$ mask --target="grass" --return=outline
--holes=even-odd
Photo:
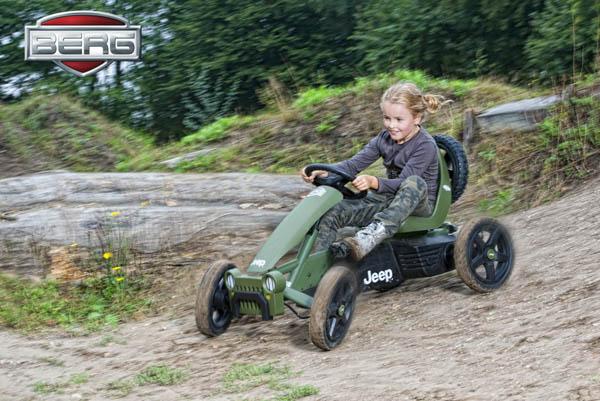
[[[87,383],[89,379],[89,375],[86,373],[76,373],[72,374],[68,380],[64,381],[51,382],[41,381],[34,383],[33,387],[33,391],[39,394],[44,395],[48,395],[54,393],[62,394],[68,387],[76,386]]]
[[[51,383],[43,381],[39,381],[41,382],[36,382],[33,386],[33,391],[39,394],[46,395],[54,393],[62,393],[69,384],[63,383]]]
[[[118,398],[125,397],[131,393],[135,387],[135,383],[132,380],[121,379],[110,382],[105,389]]]
[[[112,335],[104,335],[100,341],[95,345],[97,346],[104,347],[114,343],[115,344],[125,345],[126,341],[125,340],[121,338],[117,338]]]
[[[183,145],[187,145],[195,143],[206,143],[221,140],[227,136],[230,129],[237,128],[244,128],[255,120],[255,117],[247,116],[243,117],[238,115],[221,118],[211,124],[204,127],[192,134],[186,136],[182,138],[181,142]]]
[[[173,368],[162,363],[157,365],[152,365],[147,367],[131,379],[122,378],[108,383],[105,389],[113,396],[118,398],[125,397],[131,393],[137,386],[153,385],[166,386],[177,385],[187,380],[189,376],[187,372],[181,369]]]
[[[119,287],[109,280],[103,279],[90,279],[85,281],[78,286],[61,286],[55,281],[45,281],[36,284],[28,280],[13,278],[0,274],[0,302],[3,306],[0,310],[0,325],[17,329],[23,332],[32,332],[48,327],[59,327],[70,329],[81,327],[88,331],[94,331],[106,326],[114,326],[119,322],[131,318],[133,314],[149,310],[150,301],[143,296],[142,287],[133,284],[125,288]]]
[[[85,107],[77,101],[64,95],[49,97],[45,95],[35,94],[19,102],[0,106],[0,138],[7,147],[11,154],[42,169],[67,168],[71,170],[84,172],[114,170],[117,164],[131,158],[140,152],[144,153],[153,148],[152,139],[142,133],[131,130],[109,120],[97,113]]]
[[[598,172],[600,164],[600,100],[592,97],[583,97],[559,104],[550,110],[546,119],[539,125],[537,130],[531,133],[505,132],[500,139],[497,135],[490,134],[482,136],[474,145],[473,154],[475,156],[472,164],[471,192],[478,194],[477,205],[479,209],[494,215],[499,215],[525,208],[539,205],[556,199],[583,180]]]
[[[47,363],[49,365],[59,367],[63,367],[64,365],[64,361],[60,360],[57,358],[51,356],[49,357],[42,357],[38,359],[41,362]]]
[[[339,87],[319,86],[321,87],[308,89],[300,93],[297,97],[292,106],[300,110],[323,103],[332,98],[337,97],[349,92],[349,89],[344,87]]]
[[[178,384],[186,380],[188,376],[186,372],[180,369],[170,367],[164,364],[160,364],[147,367],[135,377],[135,383],[138,385],[157,384],[155,385],[166,386]]]
[[[319,389],[311,385],[297,385],[288,382],[288,379],[298,375],[300,372],[294,372],[287,366],[281,366],[272,362],[260,364],[245,364],[237,363],[233,364],[223,377],[223,390],[228,393],[248,392],[248,391],[256,388],[265,387],[270,390],[274,395],[267,400],[276,401],[294,401],[312,395],[319,394]]]
[[[120,171],[147,170],[203,173],[240,171],[294,174],[303,166],[312,162],[332,163],[351,157],[381,128],[378,104],[381,93],[392,84],[399,81],[412,81],[426,93],[441,94],[455,101],[427,119],[425,125],[432,133],[445,133],[460,138],[465,109],[471,108],[479,111],[505,102],[549,94],[550,90],[512,86],[492,79],[459,80],[430,76],[420,71],[400,69],[396,71],[358,78],[346,85],[310,88],[297,94],[295,100],[273,110],[250,116],[231,116],[222,118],[177,141],[157,148],[139,136],[129,140],[126,133],[105,122],[93,112],[70,106],[68,100],[58,97],[55,104],[48,104],[47,100],[33,97],[13,105],[0,106],[3,139],[14,152],[43,160],[47,156],[68,151],[66,155],[47,161],[49,168],[61,167],[66,163],[85,171],[102,168],[102,164],[90,167],[89,159],[98,157],[98,148],[106,154],[102,162]],[[574,184],[597,171],[600,142],[600,104],[596,97],[571,98],[571,102],[555,110],[534,134],[515,135],[513,139],[476,137],[474,144],[472,179],[479,190],[471,202],[481,209],[495,214],[518,209],[554,199]],[[216,149],[193,160],[182,162],[173,169],[161,164],[163,160],[208,147]],[[88,125],[69,124],[64,119],[83,114],[90,120]],[[110,139],[101,143],[91,142],[103,131],[109,132]],[[591,85],[597,82],[597,76],[589,76],[582,85]]]
[[[382,91],[394,83],[400,81],[413,81],[426,92],[442,94],[456,102],[429,118],[426,125],[436,132],[444,132],[457,136],[462,128],[462,110],[467,107],[478,108],[517,98],[531,97],[532,90],[515,87],[488,80],[458,80],[432,77],[420,71],[410,70],[398,70],[388,73],[359,78],[347,85],[310,88],[298,94],[293,102],[287,103],[285,108],[246,117],[236,116],[224,117],[208,125],[176,142],[141,152],[137,155],[118,164],[119,171],[138,170],[170,170],[161,161],[206,147],[219,147],[209,153],[190,161],[184,161],[175,168],[175,172],[217,172],[240,171],[280,173],[294,173],[309,162],[334,162],[351,156],[357,149],[356,144],[364,144],[380,129],[378,104]],[[236,136],[234,144],[223,143],[234,131]],[[285,118],[284,111],[297,117]],[[366,104],[375,105],[367,109],[363,108]],[[212,143],[222,141],[216,145]]]
[[[512,188],[508,188],[503,190],[498,191],[495,197],[491,199],[484,199],[480,201],[479,206],[479,210],[487,212],[493,216],[497,216],[510,213],[514,208],[513,204],[516,198],[515,194],[515,190]]]

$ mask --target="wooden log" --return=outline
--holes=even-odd
[[[548,114],[548,109],[557,103],[562,101],[562,97],[557,95],[548,96],[512,102],[491,108],[477,115],[477,124],[480,131],[488,133],[499,132],[506,130],[510,130],[520,132],[526,132],[534,130],[537,126]]]
[[[54,275],[80,277],[73,267],[97,269],[102,261],[102,250],[125,247],[131,261],[137,264],[136,268],[161,268],[189,265],[224,257],[233,259],[241,263],[252,257],[260,245],[292,207],[314,187],[303,182],[299,176],[230,173],[224,174],[107,173],[46,172],[0,180],[0,271],[36,277]]]
[[[464,128],[463,133],[463,145],[468,153],[470,146],[470,144],[476,132],[476,121],[474,109],[470,108],[465,110],[464,117],[464,122],[463,124]]]

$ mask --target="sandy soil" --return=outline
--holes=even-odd
[[[600,177],[580,190],[552,204],[507,216],[502,219],[511,229],[518,253],[514,274],[503,289],[488,295],[475,294],[467,288],[453,272],[432,278],[409,281],[386,294],[368,293],[360,295],[358,309],[348,336],[340,347],[330,352],[323,352],[314,347],[308,338],[308,321],[297,319],[290,313],[272,322],[244,321],[236,323],[221,337],[209,339],[198,333],[194,323],[190,296],[181,302],[185,310],[123,325],[113,332],[83,337],[71,337],[55,334],[30,339],[6,330],[0,333],[0,400],[105,400],[117,396],[106,388],[111,381],[132,378],[146,366],[161,363],[187,370],[190,378],[181,384],[164,387],[154,385],[134,387],[124,400],[235,400],[273,397],[274,393],[263,386],[244,392],[228,393],[223,386],[223,376],[235,362],[259,364],[270,361],[298,372],[289,383],[315,385],[321,392],[304,400],[582,400],[600,400]],[[41,394],[34,392],[34,383],[42,381],[56,383],[68,381],[71,375],[83,372],[90,376],[86,383],[66,385],[59,393]],[[183,293],[190,292],[191,283],[182,283]]]

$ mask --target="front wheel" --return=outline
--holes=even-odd
[[[480,218],[469,221],[461,227],[454,247],[454,262],[458,274],[468,287],[478,292],[490,292],[500,287],[507,281],[511,274],[514,262],[514,254],[512,240],[508,231],[503,225],[493,218]]]
[[[351,323],[356,303],[357,289],[357,279],[353,271],[346,267],[337,265],[330,268],[322,278],[317,288],[310,314],[309,331],[311,341],[318,347],[324,350],[331,350],[341,343],[347,332]]]
[[[224,275],[226,271],[237,267],[228,260],[219,260],[211,265],[205,273],[197,289],[195,308],[195,317],[197,326],[200,331],[207,336],[212,337],[217,336],[225,332],[229,326],[233,315],[230,305],[228,291],[224,281]]]

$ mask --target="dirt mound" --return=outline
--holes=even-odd
[[[115,122],[111,121],[73,99],[63,95],[48,96],[40,95],[33,95],[21,101],[10,104],[0,104],[0,174],[0,178],[11,177],[52,169],[67,169],[75,171],[114,171],[118,163],[137,153],[150,147],[149,140]]]
[[[503,221],[511,228],[517,251],[514,275],[502,290],[486,295],[473,294],[453,273],[426,279],[413,280],[385,294],[365,293],[359,297],[357,314],[345,342],[332,352],[321,352],[309,342],[306,322],[289,314],[272,322],[264,322],[248,319],[235,323],[222,337],[207,339],[196,330],[191,309],[193,284],[201,272],[196,272],[194,279],[182,282],[176,295],[185,311],[178,317],[167,315],[122,326],[112,333],[81,337],[49,336],[42,338],[26,338],[10,332],[0,332],[0,387],[5,398],[11,400],[36,399],[35,388],[40,398],[52,400],[105,399],[115,395],[115,388],[125,388],[145,366],[161,364],[186,370],[189,380],[169,387],[131,385],[124,400],[217,400],[269,398],[283,393],[260,379],[247,387],[228,386],[224,375],[239,363],[260,365],[270,361],[276,366],[288,366],[295,373],[285,382],[318,387],[320,393],[302,399],[311,400],[558,400],[600,400],[600,281],[599,265],[600,255],[600,176],[583,188],[554,203],[505,217]],[[71,379],[82,372],[86,374],[84,383]],[[42,380],[58,387],[42,387]]]

